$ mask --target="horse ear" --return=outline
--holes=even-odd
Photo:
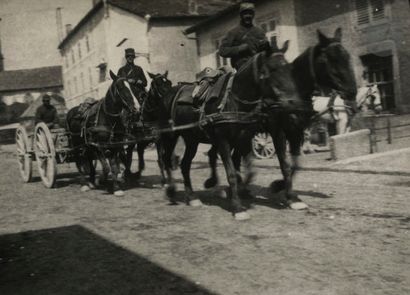
[[[149,72],[147,72],[150,78],[153,79],[155,78],[155,75]]]
[[[284,43],[283,48],[282,46],[281,52],[285,53],[288,49],[289,47],[289,40],[286,40]]]
[[[164,72],[164,76],[167,80],[168,76],[168,70],[166,70],[165,74]]]
[[[337,28],[335,32],[334,37],[338,42],[341,42],[342,34],[342,30],[340,26],[339,28]]]
[[[330,41],[328,37],[326,37],[318,28],[317,32],[320,45],[324,45],[324,46],[328,45]]]
[[[119,78],[110,70],[110,72],[109,73],[112,80],[115,81]]]

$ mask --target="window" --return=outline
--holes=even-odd
[[[87,52],[90,52],[90,46],[89,37],[87,34],[85,38]]]
[[[67,95],[68,97],[71,96],[71,83],[69,79],[67,82]]]
[[[85,81],[83,71],[80,75],[81,84],[81,88],[80,92],[84,92],[85,90]]]
[[[93,85],[93,81],[92,72],[91,68],[88,68],[89,76],[89,89],[91,90]]]
[[[74,85],[74,89],[73,93],[76,94],[78,93],[78,90],[77,77],[74,77],[74,83],[73,81]]]
[[[266,32],[266,36],[270,43],[274,43],[277,42],[277,32],[276,27],[277,29],[277,23],[276,19],[269,19],[271,20],[264,21],[260,23],[260,27]]]
[[[106,63],[102,63],[98,66],[99,70],[99,82],[104,82],[106,79],[107,69],[107,65]]]
[[[219,49],[221,42],[221,40],[219,39],[217,40],[215,40],[215,44],[216,52],[215,51],[216,64],[217,68],[228,65],[228,61],[229,59],[222,57],[219,54]]]
[[[64,56],[64,59],[66,70],[69,66],[69,60],[68,56]]]
[[[386,15],[385,9],[384,0],[355,0],[355,4],[357,16],[357,21],[358,25],[363,25],[372,24],[381,20],[385,19]]]
[[[78,43],[77,47],[78,45],[78,53],[79,61],[82,57],[81,50],[81,43]]]
[[[72,61],[72,65],[76,64],[75,63],[75,59],[74,52],[72,49],[71,53]]]
[[[366,69],[368,79],[371,84],[376,84],[380,92],[381,96],[382,106],[384,110],[391,110],[395,108],[393,72],[392,53],[389,51],[373,54],[368,54],[360,57],[363,64]]]

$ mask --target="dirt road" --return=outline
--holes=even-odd
[[[74,165],[59,165],[60,176],[56,189],[45,189],[37,177],[35,183],[21,184],[13,154],[0,153],[0,294],[252,294],[410,294],[410,176],[376,175],[319,171],[304,171],[299,174],[296,187],[301,197],[311,208],[306,211],[279,210],[273,206],[272,195],[265,189],[273,179],[280,178],[279,170],[265,167],[265,160],[252,189],[256,197],[250,212],[252,220],[238,223],[230,215],[228,201],[202,189],[202,184],[208,173],[207,164],[195,162],[193,172],[193,183],[205,206],[196,209],[183,205],[169,206],[162,190],[156,187],[159,180],[154,160],[149,161],[140,186],[129,189],[125,198],[116,198],[100,189],[81,194]]]

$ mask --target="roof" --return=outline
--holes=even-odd
[[[9,92],[29,90],[39,90],[59,87],[63,87],[62,76],[62,66],[51,66],[49,67],[44,67],[40,68],[28,69],[9,71],[4,71],[0,72],[0,92]]]
[[[40,95],[37,99],[33,101],[20,117],[21,118],[33,118],[35,115],[37,108],[42,105],[42,95]],[[57,94],[54,93],[50,95],[51,97],[50,103],[54,106],[56,107],[58,113],[60,114],[65,112],[66,111],[65,102],[64,98],[61,96]]]
[[[107,3],[113,6],[124,10],[139,16],[144,17],[149,14],[152,19],[158,19],[162,18],[166,19],[175,18],[196,18],[201,19],[209,16],[232,4],[235,0],[195,0],[196,6],[195,8],[190,7],[190,0],[128,0],[106,0]],[[70,32],[63,40],[58,47],[60,49],[79,31],[84,24],[104,6],[103,1],[100,1],[90,10]]]

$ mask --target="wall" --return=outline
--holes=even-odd
[[[57,65],[61,64],[61,58],[57,48],[59,43],[56,22],[56,7],[62,7],[62,19],[63,25],[69,23],[75,25],[91,7],[92,0],[16,0],[8,1],[2,0],[0,3],[0,33],[1,43],[4,60],[5,70],[13,70],[44,67]]]
[[[108,61],[108,55],[106,42],[104,11],[102,8],[99,12],[90,19],[64,47],[61,51],[63,59],[63,68],[64,96],[66,99],[67,108],[71,108],[82,102],[86,97],[90,96],[96,99],[99,99],[104,96],[107,88],[106,83],[100,83],[100,75],[98,65]],[[90,52],[87,50],[86,41],[86,35],[89,39]],[[81,58],[79,58],[78,45],[80,44],[81,50]],[[72,62],[72,55],[74,52],[75,63]],[[77,80],[77,86],[74,85]]]
[[[342,42],[344,46],[351,54],[354,68],[358,85],[362,83],[363,66],[359,57],[363,55],[385,51],[390,51],[393,55],[393,70],[395,103],[399,112],[410,111],[410,86],[408,82],[410,78],[410,74],[407,70],[410,66],[410,56],[408,44],[410,44],[410,12],[409,1],[401,0],[385,0],[385,6],[387,18],[385,20],[373,25],[358,26],[357,21],[357,17],[353,0],[330,0],[326,1],[316,0],[310,0],[309,2],[302,0],[295,0],[296,19],[298,27],[298,37],[301,51],[310,46],[317,44],[317,35],[316,30],[319,29],[327,35],[332,36],[337,27],[341,27],[343,31],[343,37]]]
[[[194,81],[196,72],[199,72],[199,61],[197,57],[197,51],[196,40],[185,36],[182,31],[195,23],[191,20],[173,19],[175,20],[153,20],[150,25],[148,38],[149,42],[151,61],[151,71],[154,73],[163,73],[167,70],[170,72],[168,77],[174,84],[183,81]]]

